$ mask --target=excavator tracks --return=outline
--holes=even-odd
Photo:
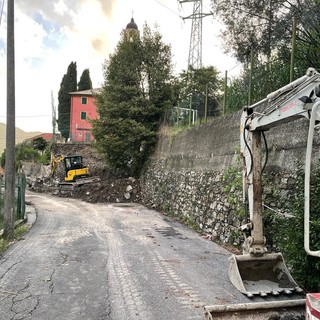
[[[88,184],[96,183],[100,181],[100,178],[98,177],[84,177],[86,178],[82,178],[75,180],[77,181],[65,182],[60,182],[59,184],[59,188],[62,190],[73,190],[78,187]]]

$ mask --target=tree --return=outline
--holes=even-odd
[[[290,54],[287,52],[279,52],[278,55],[266,62],[260,62],[256,59],[254,60],[252,76],[251,105],[252,104],[265,98],[270,93],[288,84],[289,74],[290,71],[289,64],[285,62],[288,61]],[[226,111],[228,113],[234,112],[242,109],[243,107],[248,105],[249,85],[250,70],[245,67],[241,73],[237,77],[233,78],[227,88]]]
[[[40,136],[41,137],[34,138],[32,141],[32,147],[37,150],[41,151],[42,154],[43,152],[46,148],[48,144],[48,143],[44,138]]]
[[[315,0],[304,1],[296,3],[298,4],[294,7],[293,13],[297,20],[297,36],[296,65],[296,69],[299,74],[304,73],[308,67],[318,67],[320,64],[319,49],[320,51],[320,30],[318,22],[320,18],[320,14],[319,1]]]
[[[225,46],[228,51],[232,51],[237,59],[242,62],[248,62],[251,50],[254,50],[257,54],[261,54],[265,56],[270,57],[272,50],[278,47],[279,43],[286,38],[290,40],[290,34],[292,19],[288,21],[281,18],[286,15],[284,7],[288,4],[286,0],[267,0],[263,1],[259,0],[246,1],[230,0],[212,0],[212,7],[225,25],[226,29],[223,33],[223,39],[225,39]]]
[[[24,143],[23,143],[16,145],[16,158],[15,162],[16,170],[20,169],[22,165],[22,162],[28,161],[29,162],[35,162],[35,163],[39,162],[40,158],[40,154],[39,154],[38,150],[37,150],[31,146]]]
[[[20,143],[15,146],[15,155],[16,153],[15,162],[15,167],[16,171],[21,168],[21,165],[23,161],[34,162],[38,162],[40,158],[40,155],[38,151],[29,144],[22,142],[24,143]],[[5,151],[4,151],[1,157],[1,166],[4,167],[6,162]]]
[[[294,61],[294,79],[303,76],[309,67],[317,68],[320,64],[320,58],[319,54],[320,32],[318,21],[320,17],[319,1],[315,0],[290,1],[284,0],[267,0],[263,1],[257,0],[248,1],[228,0],[212,0],[213,9],[225,25],[225,30],[221,38],[225,40],[225,48],[235,56],[243,65],[243,73],[233,80],[228,89],[227,100],[227,110],[232,111],[240,109],[247,103],[250,67],[249,63],[251,52],[254,56],[254,61],[252,83],[252,102],[256,102],[264,98],[271,92],[280,88],[289,82],[291,55],[292,22],[294,17],[297,23],[296,40],[296,47]]]
[[[101,92],[96,97],[97,110],[100,118],[93,121],[93,131],[96,141],[96,147],[104,156],[108,164],[112,167],[122,169],[127,175],[138,176],[145,162],[152,151],[157,141],[157,131],[167,109],[172,106],[174,98],[172,80],[171,48],[163,43],[161,35],[157,31],[153,32],[145,24],[142,39],[137,35],[129,37],[124,37],[119,41],[115,53],[109,56],[103,67],[105,80]]]
[[[318,66],[320,62],[319,53],[320,31],[318,21],[320,17],[319,0],[302,0],[298,1],[276,0],[267,0],[263,1],[259,0],[246,1],[230,0],[212,0],[212,8],[221,19],[226,27],[222,39],[225,39],[225,47],[227,51],[232,52],[240,62],[245,63],[249,62],[250,52],[253,50],[255,54],[262,62],[270,59],[280,51],[291,48],[292,28],[292,21],[295,16],[297,23],[297,51],[296,58],[298,74],[301,74],[301,66],[304,72],[309,66]],[[287,63],[290,64],[290,55]]]
[[[78,91],[80,91],[92,89],[92,81],[91,81],[89,69],[85,69],[82,74],[79,81],[78,86]]]
[[[58,129],[61,133],[62,137],[66,140],[69,138],[70,130],[70,116],[71,98],[69,93],[77,91],[77,69],[76,62],[71,62],[68,67],[67,72],[63,77],[60,85],[60,89],[58,93],[58,112],[59,116],[58,121]]]
[[[180,97],[182,101],[181,106],[186,108],[190,108],[190,95],[192,95],[192,109],[197,110],[200,120],[204,117],[205,109],[205,101],[207,97],[207,108],[208,106],[207,115],[210,116],[216,116],[220,113],[220,109],[218,101],[221,97],[220,91],[221,93],[222,82],[219,76],[218,70],[215,67],[211,66],[210,67],[197,69],[190,68],[188,71],[183,71],[180,75]]]
[[[7,150],[4,150],[1,156],[0,163],[1,167],[4,168],[5,166],[6,151]]]

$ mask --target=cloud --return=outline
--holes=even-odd
[[[91,44],[92,42],[92,45],[95,50],[100,52],[102,50],[103,46],[103,40],[102,42],[101,38],[95,38],[97,39],[92,39]]]
[[[94,87],[99,87],[103,82],[103,75],[102,64],[115,49],[122,31],[130,21],[132,16],[141,32],[145,21],[153,29],[155,24],[159,24],[159,30],[164,42],[172,46],[173,60],[177,72],[187,68],[187,64],[191,24],[190,20],[183,21],[180,16],[190,14],[192,9],[190,5],[179,11],[177,3],[169,0],[15,0],[16,86],[16,125],[22,129],[29,131],[37,130],[51,132],[51,91],[53,91],[56,107],[58,103],[57,97],[61,81],[71,61],[77,61],[78,80],[83,70],[88,68]],[[213,24],[211,18],[205,18],[204,23],[203,52],[203,61],[205,65],[221,65],[225,69],[229,62],[222,57],[217,36],[217,26]],[[6,12],[0,27],[0,122],[5,122],[6,90]],[[231,63],[229,69],[235,65]]]
[[[63,0],[59,0],[57,3],[53,3],[54,5],[54,12],[58,13],[61,16],[63,16],[69,12],[69,10],[67,6]]]
[[[73,18],[79,14],[83,10],[83,6],[89,7],[98,5],[101,10],[106,17],[111,17],[115,1],[116,0],[58,0],[54,1],[44,0],[16,0],[17,7],[19,7],[21,11],[28,15],[32,17],[36,14],[40,14],[46,19],[52,22],[58,23],[61,26],[73,28]],[[92,19],[94,20],[97,16],[90,16],[88,13],[87,18],[88,20]]]
[[[111,17],[112,15],[114,6],[116,2],[115,0],[111,0],[107,1],[103,0],[101,0],[99,1],[101,6],[102,10],[107,17]]]
[[[38,22],[48,34],[47,37],[47,45],[57,45],[53,38],[62,34],[67,34],[71,37],[80,33],[83,38],[83,44],[88,43],[92,45],[93,49],[103,55],[110,46],[109,36],[113,27],[108,22],[112,17],[116,0],[58,0],[54,1],[32,0],[16,0],[17,6],[19,10],[32,19]]]

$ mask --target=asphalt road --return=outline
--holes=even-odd
[[[236,290],[229,281],[227,273],[229,252],[186,227],[159,213],[136,204],[92,204],[73,199],[66,199],[43,194],[27,193],[27,200],[34,204],[37,212],[37,221],[22,240],[13,245],[9,249],[0,259],[0,320],[36,319],[43,320],[81,320],[117,320],[124,319],[157,320],[204,319],[204,305],[246,302],[249,300]]]

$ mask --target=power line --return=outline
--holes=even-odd
[[[162,3],[158,0],[153,0],[156,2],[167,9],[168,10],[175,14],[176,15],[180,18],[181,18],[183,17],[176,12],[168,7],[164,4]]]
[[[20,116],[16,116],[16,118],[31,118],[46,117],[53,117],[50,115],[22,115]],[[4,118],[7,116],[0,116],[0,118]]]
[[[208,11],[212,13],[212,9],[207,7],[208,6],[204,5],[202,6]]]
[[[42,131],[38,130],[40,131],[37,131],[33,134],[32,135],[16,136],[16,140],[23,139],[30,139],[35,137],[41,134]],[[5,138],[0,138],[0,141],[4,141],[7,139]]]
[[[230,69],[227,71],[229,72],[236,68],[240,65],[242,64],[240,62],[234,66]]]
[[[52,119],[52,115],[17,115],[16,118],[34,118],[47,117],[51,117]],[[70,113],[59,113],[59,116],[66,115],[72,114]],[[1,115],[0,114],[0,118],[4,118],[7,116]]]

